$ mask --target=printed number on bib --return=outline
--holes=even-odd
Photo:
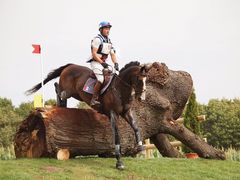
[[[109,43],[103,43],[102,49],[102,53],[105,54],[109,54],[111,50],[112,45]]]

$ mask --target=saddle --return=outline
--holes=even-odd
[[[100,94],[103,94],[108,88],[111,83],[113,78],[113,74],[112,71],[106,68],[107,69],[103,69],[104,82],[103,82],[100,92]],[[87,80],[84,85],[83,90],[85,92],[90,93],[88,94],[93,94],[94,90],[94,87],[97,81],[97,79],[93,71],[92,72]]]

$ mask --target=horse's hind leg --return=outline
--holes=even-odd
[[[117,126],[116,123],[116,118],[117,116],[115,112],[114,111],[110,111],[110,119],[112,127],[113,133],[113,137],[115,145],[115,156],[117,160],[116,167],[117,169],[122,170],[124,169],[124,165],[122,161],[121,160],[121,152],[120,139]]]
[[[67,99],[62,99],[61,95],[62,95],[63,92],[60,91],[59,85],[56,81],[54,84],[55,88],[57,102],[57,106],[60,107],[67,107]]]
[[[67,107],[67,99],[63,99],[65,100],[61,100],[60,108],[61,107]]]
[[[56,95],[57,105],[59,108],[61,104],[60,92],[59,85],[59,84],[56,82],[54,83]]]

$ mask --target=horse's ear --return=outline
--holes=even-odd
[[[149,64],[144,64],[140,65],[141,67],[141,72],[144,74],[148,72],[153,66],[152,63],[147,63]]]
[[[147,73],[153,66],[153,64],[151,63],[147,63],[149,64],[145,64],[145,67]]]
[[[140,65],[141,68],[140,71],[142,75],[146,75],[146,72],[145,65]]]

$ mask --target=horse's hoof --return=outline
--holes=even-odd
[[[138,145],[137,148],[137,152],[140,153],[144,153],[145,149],[146,150],[145,146],[141,145]]]
[[[137,153],[144,155],[146,153],[145,150],[146,150],[145,146],[141,145],[138,145],[137,148]]]
[[[116,163],[116,168],[119,170],[123,170],[125,168],[123,162],[119,161]]]

